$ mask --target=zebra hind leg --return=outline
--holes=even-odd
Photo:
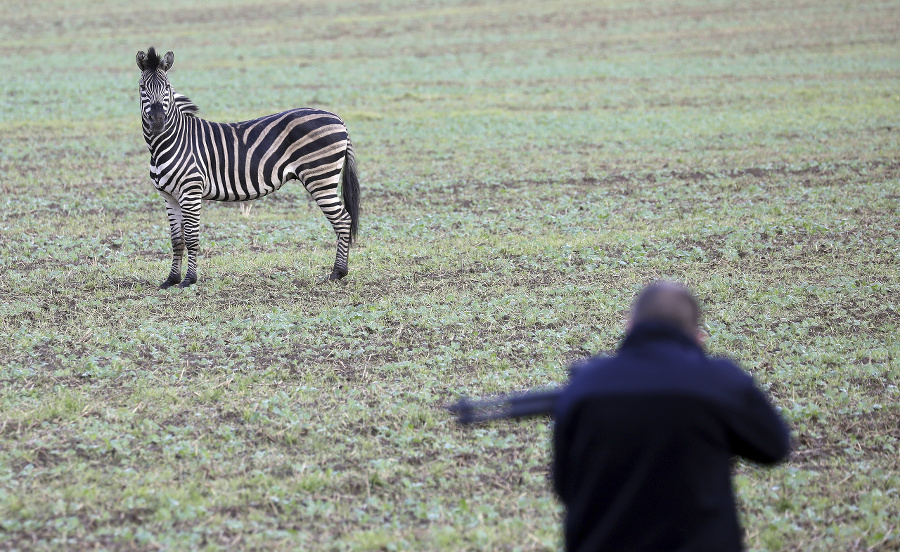
[[[348,274],[348,266],[349,247],[350,243],[349,238],[349,230],[346,235],[338,234],[336,258],[332,271],[328,279],[331,281],[339,280]]]
[[[337,186],[340,175],[332,173],[329,177],[316,181],[311,179],[303,183],[331,224],[337,236],[337,247],[336,256],[333,268],[328,280],[334,281],[342,278],[348,274],[348,260],[351,237],[351,217],[337,196]]]

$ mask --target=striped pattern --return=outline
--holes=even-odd
[[[359,211],[359,190],[353,148],[343,121],[333,113],[309,108],[300,108],[239,123],[218,123],[198,118],[196,106],[186,97],[173,91],[166,74],[174,58],[171,52],[161,59],[152,47],[147,54],[138,53],[138,65],[142,70],[140,89],[143,133],[151,154],[151,178],[166,201],[173,246],[173,260],[170,274],[160,287],[178,284],[184,287],[197,282],[196,263],[201,200],[244,201],[260,198],[278,189],[289,180],[300,179],[332,225],[337,237],[337,253],[330,279],[338,279],[346,275],[349,247],[357,231]],[[181,280],[181,263],[186,250],[188,257],[188,270]],[[343,204],[336,192],[340,183],[342,190]]]

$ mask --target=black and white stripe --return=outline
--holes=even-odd
[[[339,279],[346,275],[349,247],[356,235],[359,215],[359,186],[353,149],[346,127],[338,116],[330,112],[307,108],[295,109],[239,123],[217,123],[198,118],[196,106],[186,97],[173,91],[166,74],[175,59],[171,51],[161,58],[152,46],[147,53],[137,52],[137,63],[142,72],[140,83],[143,134],[151,154],[150,173],[155,185],[166,201],[173,248],[173,259],[170,274],[160,286],[164,288],[177,284],[184,288],[198,281],[196,268],[201,200],[242,201],[257,199],[278,189],[288,180],[299,179],[330,221],[337,236],[337,253],[330,279]],[[186,249],[188,257],[188,272],[181,279],[181,264]],[[338,197],[337,188],[341,183],[343,203]]]

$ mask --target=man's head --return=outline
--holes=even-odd
[[[699,327],[700,317],[700,311],[697,300],[689,289],[680,283],[669,281],[658,281],[644,288],[634,301],[628,324],[629,329],[640,323],[649,322],[664,323],[679,328],[687,335],[693,338],[699,343],[703,343],[703,334]]]

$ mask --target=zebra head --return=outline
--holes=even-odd
[[[174,54],[170,51],[161,58],[153,47],[150,47],[147,53],[139,51],[136,56],[137,65],[141,69],[142,73],[139,83],[140,96],[142,112],[142,121],[146,137],[153,138],[160,134],[164,128],[167,116],[174,103],[173,91],[167,76],[167,72],[171,67],[174,61]]]

